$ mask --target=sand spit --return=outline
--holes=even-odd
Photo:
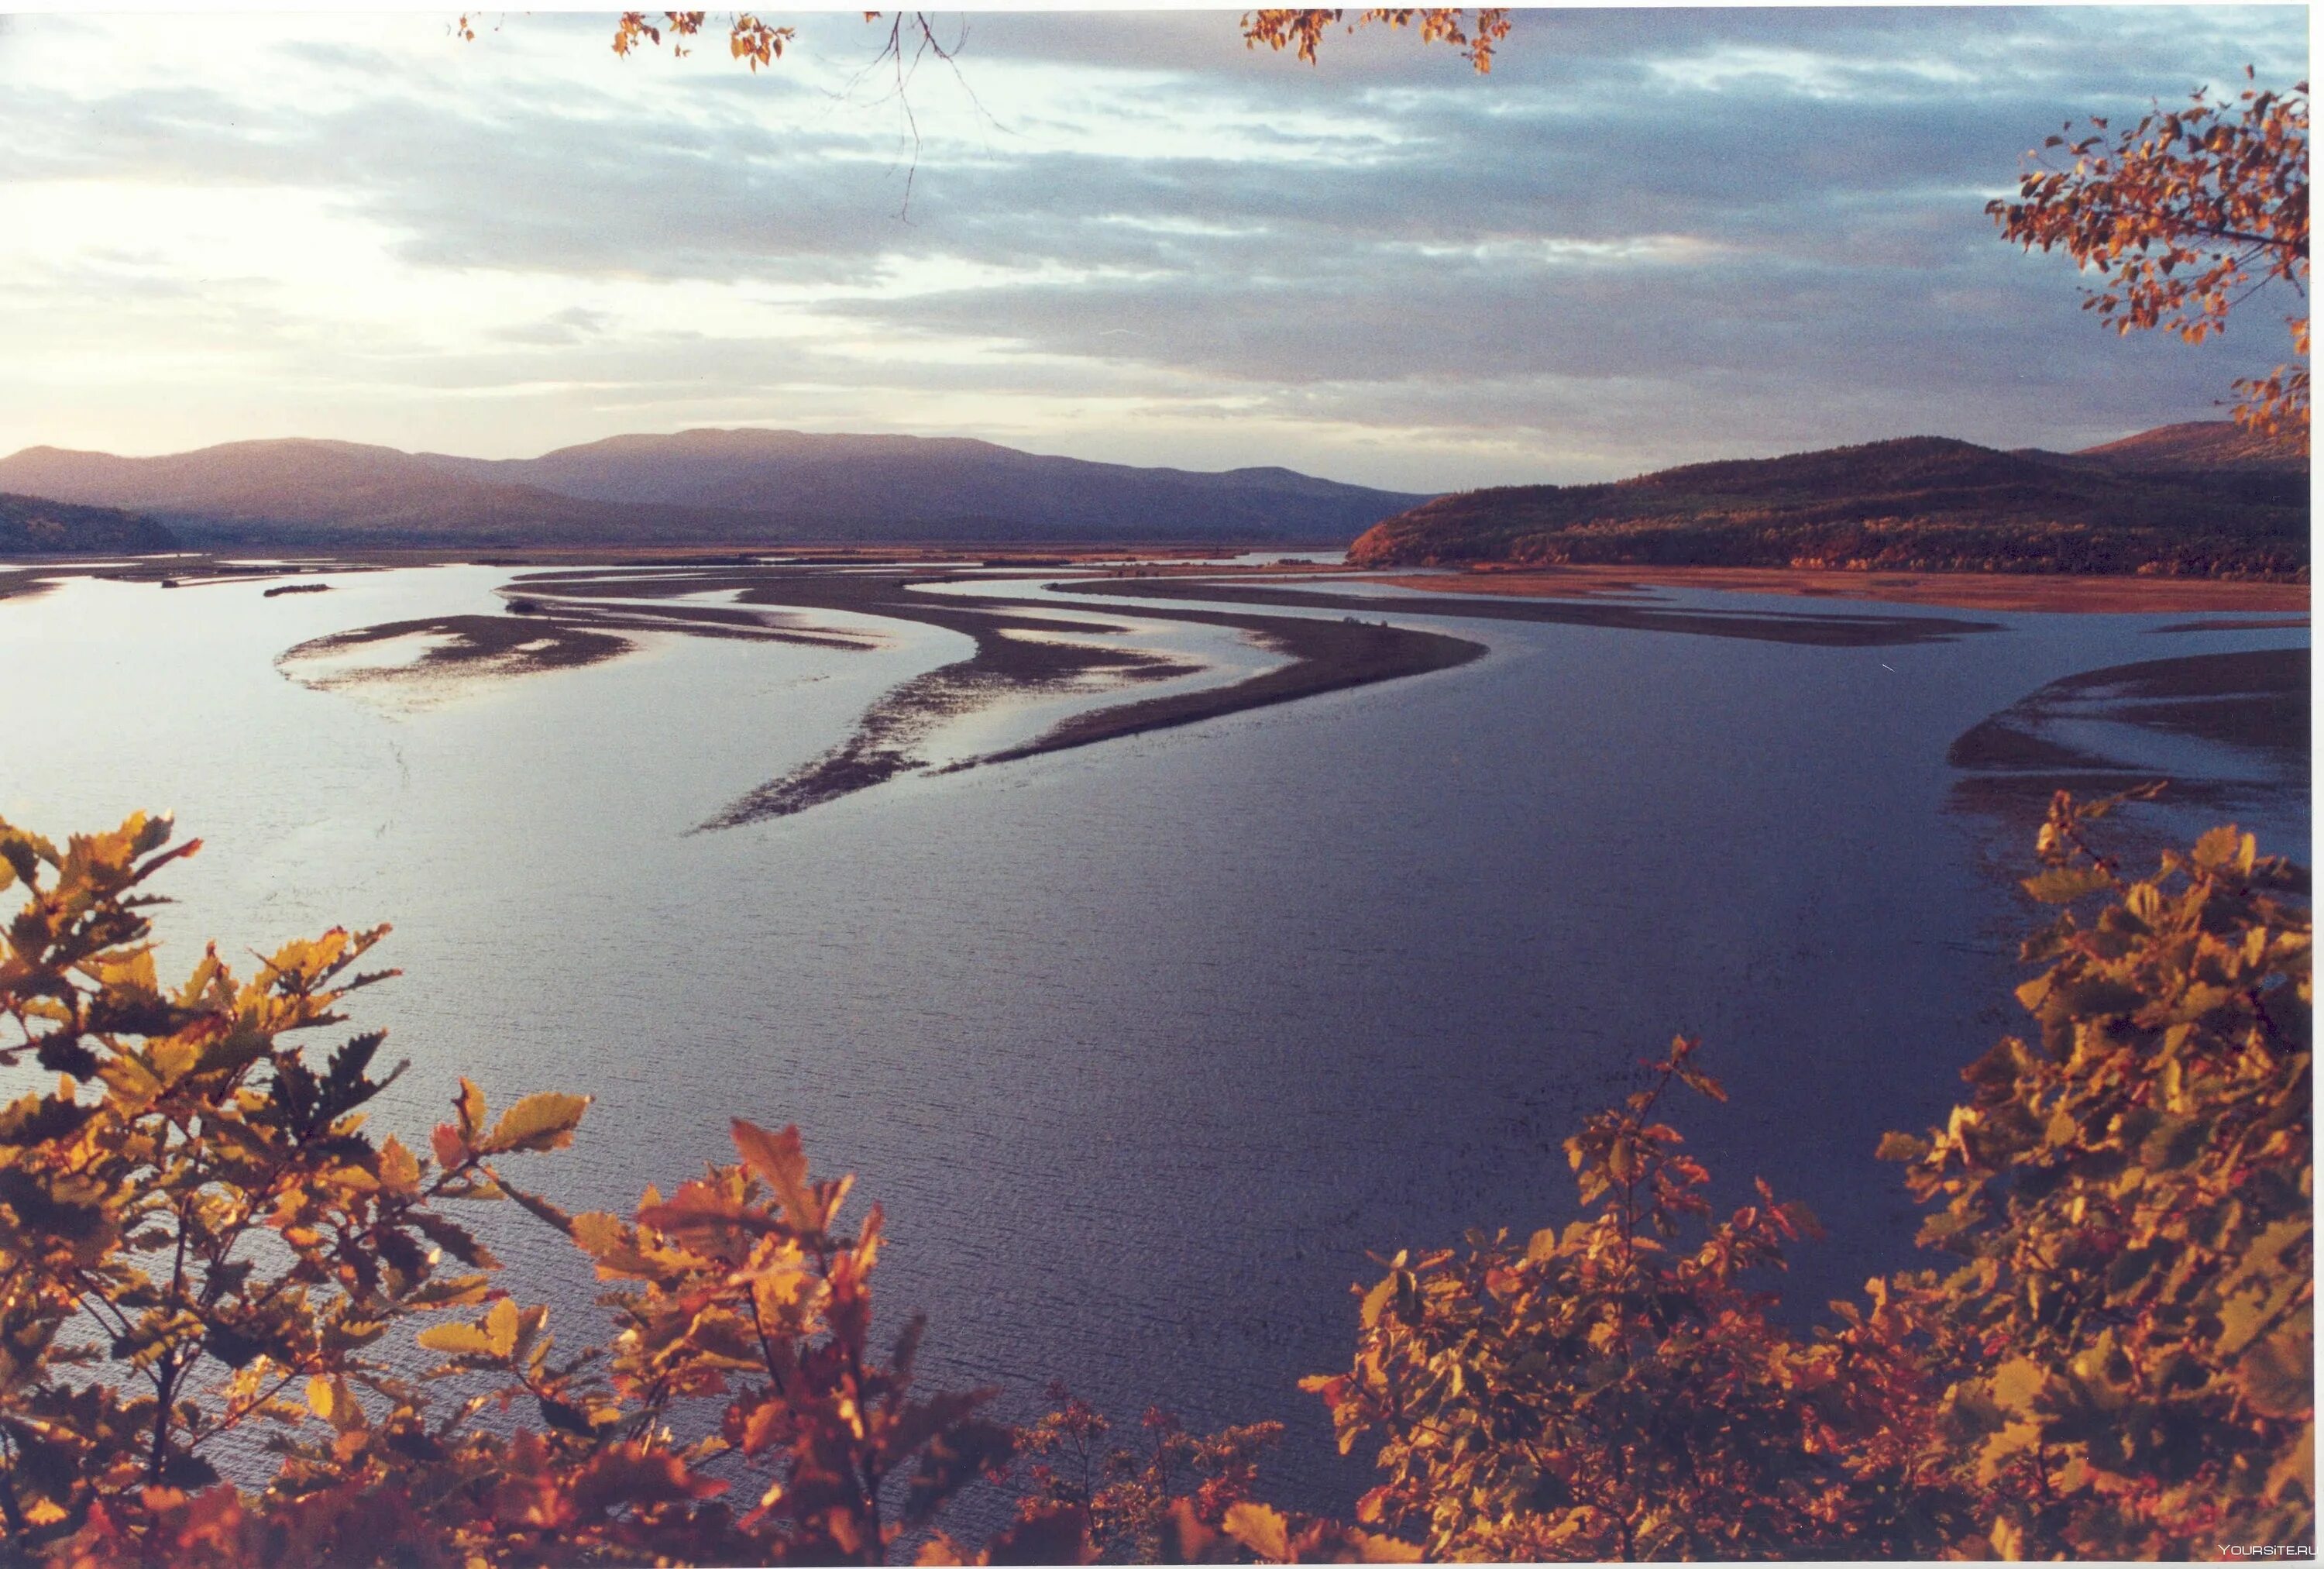
[[[1109,577],[1060,581],[1053,586],[1061,591],[1149,598],[1220,601],[1320,610],[1343,610],[1376,616],[1388,613],[1600,626],[1824,646],[1875,647],[1950,641],[1967,634],[1997,630],[1997,623],[1926,616],[1861,615],[1844,613],[1702,611],[1600,598],[1529,600],[1483,595],[1406,594],[1392,597],[1257,586],[1248,578]],[[1449,580],[1436,577],[1368,580],[1434,587]]]
[[[1047,677],[1006,676],[977,668],[973,659],[930,671],[892,689],[868,711],[849,740],[808,765],[747,794],[701,826],[712,830],[796,813],[932,764],[922,749],[944,722],[998,706],[1010,698],[1040,693],[1159,680],[1197,673],[1202,667],[1125,649],[1112,651],[1102,660],[1080,664]],[[1025,752],[957,761],[941,771],[949,771]]]
[[[1240,628],[1259,643],[1287,657],[1288,662],[1231,686],[1144,699],[1074,715],[1030,743],[995,753],[984,761],[1002,761],[1199,721],[1215,715],[1458,666],[1483,655],[1484,645],[1436,633],[1379,624],[1301,620],[1190,615],[1182,618]]]
[[[2167,634],[2236,631],[2306,629],[2310,624],[2309,616],[2303,615],[2228,620],[2211,619],[2172,623],[2149,629],[2152,633]]]
[[[585,615],[591,598],[668,599],[667,615],[685,622],[715,608],[685,601],[717,593],[740,605],[830,610],[911,622],[962,633],[975,645],[970,656],[900,685],[872,707],[849,740],[813,763],[746,795],[702,826],[717,829],[795,813],[931,765],[924,745],[944,723],[1026,697],[1067,691],[1131,688],[1197,672],[1198,666],[1118,644],[1120,626],[999,597],[915,593],[917,583],[991,583],[990,577],[850,561],[848,571],[793,564],[630,573],[613,568],[527,574],[510,590],[557,605],[558,614]],[[1286,663],[1240,682],[1103,707],[1070,717],[1030,743],[949,764],[950,770],[1014,760],[1466,662],[1485,651],[1481,645],[1433,632],[1176,608],[1139,615],[1231,629],[1286,658]]]
[[[391,683],[436,684],[483,676],[503,677],[575,668],[617,657],[632,649],[631,641],[606,632],[527,618],[479,615],[450,615],[387,623],[308,640],[285,651],[275,662],[288,677],[319,691]],[[361,657],[367,650],[388,657],[370,662]]]
[[[2132,752],[2141,732],[2248,751],[2277,780],[2308,777],[2308,649],[2261,649],[2242,653],[2210,653],[2104,667],[2055,681],[1965,730],[1944,756],[1952,767],[1985,776],[2014,776],[2021,790],[2104,790],[2153,777],[2158,771],[2115,752],[2107,739]]]
[[[1706,611],[1657,602],[1648,585],[1670,584],[1819,596],[1860,596],[1997,609],[2179,609],[2200,615],[2274,611],[2272,620],[2192,620],[2155,631],[2194,632],[2305,623],[2305,586],[1692,568],[1559,568],[1547,571],[1361,577],[1417,591],[1390,596],[1333,590],[1346,568],[1299,562],[1240,570],[1191,551],[951,555],[898,549],[778,558],[764,552],[524,552],[495,565],[532,567],[500,590],[511,613],[389,623],[302,642],[279,659],[286,676],[325,689],[378,685],[416,695],[471,680],[573,668],[622,655],[645,633],[791,642],[848,651],[881,646],[881,620],[942,628],[969,640],[969,656],[901,683],[872,706],[846,741],[810,764],[754,789],[701,826],[714,829],[795,813],[913,771],[1002,762],[1464,664],[1487,651],[1477,641],[1388,623],[1407,615],[1587,625],[1819,646],[1866,648],[1949,641],[1997,629],[1993,622],[1934,615],[1854,614],[1840,607]],[[1974,728],[1954,746],[1957,766],[2011,789],[2071,775],[2077,788],[2097,788],[2114,768],[2144,768],[2102,756],[2081,731],[2053,734],[2052,722],[2113,704],[2130,723],[2230,740],[2288,733],[2295,706],[2305,759],[2305,655],[2213,656],[2128,667],[2057,683]],[[368,556],[271,562],[178,557],[106,564],[91,572],[48,563],[0,574],[0,594],[34,592],[57,576],[218,583],[444,562]],[[1281,661],[1242,678],[1141,697],[1136,688],[1200,672],[1182,656],[1135,646],[1123,617],[1227,629]],[[1027,698],[1120,690],[1121,698],[1069,715],[1028,743],[945,761],[932,741],[946,725]],[[2298,660],[2297,702],[2274,665],[2255,675],[2231,661]],[[1031,583],[1050,590],[1038,605],[996,593]]]
[[[29,597],[46,592],[57,580],[76,575],[69,569],[17,569],[0,571],[0,601],[14,597]]]
[[[577,660],[584,637],[613,638],[590,658],[613,657],[636,632],[778,639],[844,649],[871,646],[844,617],[907,622],[958,632],[973,645],[968,656],[899,685],[870,707],[847,740],[806,766],[749,792],[701,826],[717,829],[797,813],[914,771],[1000,763],[1461,665],[1485,653],[1480,642],[1382,620],[1411,614],[1590,625],[1837,647],[1872,647],[1954,639],[1991,629],[1993,623],[1946,617],[1853,614],[1838,611],[1700,611],[1627,599],[1622,584],[1601,583],[1588,598],[1536,601],[1470,595],[1376,596],[1290,586],[1284,573],[1178,576],[1186,563],[1139,564],[1169,576],[1088,576],[1056,580],[1040,605],[975,592],[1055,570],[1055,557],[1009,561],[1010,577],[991,576],[995,561],[910,561],[853,555],[799,561],[698,557],[561,565],[522,574],[503,590],[514,614],[451,620],[490,624],[494,632],[444,640],[410,665],[431,674],[499,674]],[[1120,614],[1225,629],[1281,660],[1241,679],[1139,698],[1134,689],[1198,671],[1182,660],[1125,645]],[[1028,742],[941,763],[933,742],[946,725],[1031,697],[1119,689],[1124,698],[1066,716]],[[1104,601],[1120,596],[1164,603],[1116,610]],[[816,624],[816,611],[836,612],[842,624]],[[394,623],[370,634],[410,633],[412,625]],[[510,663],[519,648],[539,663]],[[541,627],[554,636],[533,647]]]
[[[2171,818],[2185,826],[2191,813],[2226,821],[2255,811],[2273,816],[2289,803],[2305,806],[2310,789],[2309,650],[2301,648],[2190,656],[2096,669],[2051,683],[1973,726],[1953,743],[1947,759],[1960,772],[1947,795],[1950,810],[1987,819],[1992,826],[1988,854],[1996,875],[2024,876],[2023,847],[2060,789],[2088,799],[2163,780],[2162,804],[2176,815],[2128,814],[2107,824],[2109,843],[2135,868],[2181,839]]]

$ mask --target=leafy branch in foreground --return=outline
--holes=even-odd
[[[2107,280],[2084,303],[2121,333],[2158,328],[2198,344],[2224,331],[2232,309],[2269,281],[2283,282],[2304,300],[2309,268],[2309,85],[2303,80],[2283,94],[2250,88],[2225,102],[2199,88],[2184,107],[2154,111],[2120,132],[2094,116],[2088,134],[2051,135],[2020,180],[2019,198],[1987,206],[2008,240],[2045,252],[2059,248]],[[2282,365],[2265,377],[2237,381],[2236,419],[2260,434],[2307,441],[2310,379],[2306,366]],[[2304,309],[2287,318],[2296,356],[2309,354],[2309,317]],[[2043,161],[2057,152],[2071,157],[2069,168]]]

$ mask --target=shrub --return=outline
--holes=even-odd
[[[1565,1148],[1592,1215],[1513,1247],[1505,1234],[1471,1237],[1465,1251],[1397,1257],[1361,1301],[1361,1331],[1351,1371],[1306,1382],[1330,1403],[1344,1451],[1376,1432],[1387,1481],[1359,1502],[1359,1518],[1417,1534],[1430,1559],[1539,1560],[1934,1555],[1957,1512],[1923,1458],[1889,1437],[1924,1405],[1928,1391],[1891,1336],[1791,1334],[1770,1318],[1773,1296],[1746,1288],[1747,1274],[1782,1268],[1785,1245],[1817,1230],[1806,1209],[1760,1188],[1760,1201],[1714,1223],[1702,1190],[1708,1177],[1657,1111],[1674,1084],[1723,1100],[1719,1085],[1693,1064],[1697,1042],[1680,1038],[1622,1108],[1593,1115]]]
[[[1500,1235],[1413,1261],[1401,1253],[1363,1298],[1358,1351],[1349,1373],[1308,1381],[1331,1405],[1344,1448],[1375,1435],[1386,1481],[1360,1502],[1360,1518],[1419,1535],[1430,1557],[1606,1558],[1810,1555],[2209,1557],[2230,1545],[2313,1543],[2311,938],[2306,874],[2223,827],[2135,882],[2089,842],[2086,826],[2126,798],[2079,805],[2061,794],[2037,844],[2045,868],[2025,889],[2062,911],[2022,953],[2047,967],[2017,992],[2040,1026],[2036,1042],[2007,1038],[1964,1073],[1972,1094],[1941,1131],[1883,1141],[1932,1214],[1921,1241],[1962,1257],[1958,1268],[1877,1279],[1812,1335],[1781,1329],[1745,1273],[1782,1269],[1784,1246],[1814,1229],[1805,1212],[1769,1195],[1714,1225],[1700,1192],[1705,1175],[1655,1112],[1674,1084],[1719,1094],[1678,1040],[1624,1109],[1594,1116],[1565,1147],[1594,1216],[1515,1248]]]
[[[363,1109],[401,1069],[374,1078],[379,1033],[347,1038],[318,1071],[290,1036],[341,1022],[341,1001],[388,974],[352,971],[387,928],[290,944],[239,981],[210,949],[180,988],[158,986],[141,886],[198,842],[169,848],[170,823],[141,817],[65,848],[0,826],[0,857],[27,899],[0,948],[0,1001],[17,1029],[0,1066],[31,1058],[60,1078],[0,1114],[0,1557],[64,1564],[876,1561],[1009,1450],[1009,1433],[977,1415],[986,1393],[914,1394],[915,1324],[881,1361],[868,1345],[880,1211],[841,1229],[848,1182],[811,1180],[797,1131],[733,1125],[740,1161],[643,1200],[634,1217],[565,1214],[507,1180],[509,1160],[567,1145],[587,1101],[553,1092],[522,1098],[495,1118],[468,1080],[424,1153],[365,1131]],[[496,1261],[447,1206],[512,1199],[567,1232],[607,1282],[620,1331],[610,1352],[558,1356],[543,1306],[522,1306],[488,1283]],[[235,1444],[273,1459],[263,1487],[225,1481],[221,1454]],[[418,1378],[396,1371],[413,1327],[442,1361]]]
[[[2077,806],[2061,796],[2038,844],[2047,869],[2025,887],[2062,913],[2027,942],[2023,957],[2049,966],[2017,992],[2040,1028],[2036,1040],[2006,1039],[1965,1073],[1972,1097],[1925,1139],[1891,1135],[1881,1153],[1904,1162],[1914,1195],[1934,1204],[1922,1240],[1969,1260],[1949,1278],[1908,1287],[1950,1324],[1961,1353],[1944,1399],[1941,1436],[1978,1490],[1995,1547],[2006,1555],[2170,1558],[2213,1555],[2226,1546],[2313,1542],[2312,935],[2306,872],[2258,854],[2252,835],[2218,827],[2135,882],[2088,841],[2084,826],[2115,802]]]

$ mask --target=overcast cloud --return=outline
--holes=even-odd
[[[2289,300],[2255,300],[2217,345],[2116,338],[2084,312],[2071,264],[2003,245],[1981,208],[2011,189],[2023,152],[2069,117],[2132,115],[2204,84],[2288,83],[2306,70],[2306,8],[1523,12],[1489,78],[1396,35],[1333,36],[1318,68],[1242,48],[1232,13],[981,15],[943,22],[958,69],[924,63],[903,106],[872,61],[879,36],[851,16],[805,15],[794,51],[754,78],[711,39],[692,59],[613,57],[609,19],[510,14],[461,42],[442,16],[21,16],[0,26],[0,452],[39,442],[147,453],[257,436],[325,436],[503,457],[622,432],[723,424],[976,435],[1047,453],[1204,468],[1264,463],[1412,490],[1611,476],[1682,461],[1932,432],[2006,446],[2076,447],[2171,420],[2217,417],[2228,381],[2282,359]]]

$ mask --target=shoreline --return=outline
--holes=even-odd
[[[1549,567],[1487,567],[1457,572],[1367,571],[1363,579],[1417,590],[1470,595],[1558,597],[1617,594],[1646,586],[1681,587],[1798,597],[1868,600],[1971,610],[2091,614],[2158,613],[2220,614],[2300,613],[2304,624],[2311,590],[2307,583],[2161,577],[1862,571],[1832,568],[1594,564]]]

